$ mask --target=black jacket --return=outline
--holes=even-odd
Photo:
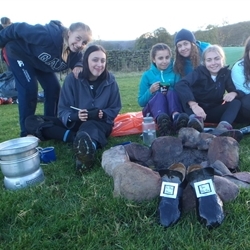
[[[205,66],[201,65],[194,70],[175,84],[175,89],[183,105],[184,111],[189,107],[188,102],[193,101],[197,102],[203,109],[207,109],[215,107],[223,103],[223,97],[226,91],[229,92],[234,92],[238,93],[237,98],[239,98],[244,95],[242,91],[236,90],[231,78],[231,71],[228,66],[223,68],[219,71],[215,82],[211,77],[210,73]]]

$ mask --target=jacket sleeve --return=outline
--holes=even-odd
[[[139,86],[138,103],[141,107],[145,107],[149,101],[149,100],[155,95],[150,92],[150,87],[151,85],[149,79],[148,79],[146,74],[144,73],[142,76]]]
[[[118,85],[116,81],[114,76],[112,76],[113,79],[112,86],[110,89],[110,94],[108,104],[106,108],[102,109],[103,113],[104,111],[104,115],[103,119],[104,119],[106,123],[111,124],[113,125],[116,117],[119,113],[122,107],[120,94]]]
[[[196,82],[198,79],[199,73],[196,71],[198,70],[194,70],[188,74],[175,84],[174,89],[175,89],[180,100],[183,104],[184,105],[188,105],[186,104],[190,101],[196,101],[191,88]]]
[[[27,44],[29,43],[42,44],[46,41],[43,39],[47,37],[47,32],[43,25],[38,24],[36,25],[32,25],[22,22],[24,23],[14,23],[8,26],[4,29],[0,31],[0,48],[2,48],[9,42],[13,40],[22,40],[26,42]]]
[[[246,94],[241,90],[236,89],[236,88],[233,82],[231,75],[231,70],[228,69],[229,73],[226,83],[226,90],[228,93],[232,92],[236,92],[237,94],[236,98],[241,98]]]
[[[71,53],[69,54],[68,63],[70,69],[72,70],[76,67],[83,67],[83,54],[82,52],[79,52],[75,53]]]
[[[71,109],[70,106],[75,106],[74,103],[74,96],[72,86],[73,86],[72,82],[76,81],[80,81],[74,77],[73,73],[72,73],[68,75],[67,75],[65,79],[61,90],[60,95],[58,106],[58,115],[61,120],[63,123],[67,128],[71,128],[74,126],[75,122],[76,121],[69,122],[68,119],[70,115],[76,116],[75,115],[78,111]]]
[[[249,94],[250,92],[249,88],[248,90],[244,85],[245,79],[244,73],[244,69],[242,61],[237,61],[232,68],[231,73],[232,80],[237,90],[238,90],[245,93],[245,94]],[[247,83],[250,84],[250,82]],[[242,94],[241,95],[242,97]]]

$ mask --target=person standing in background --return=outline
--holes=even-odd
[[[19,136],[23,137],[28,135],[25,126],[25,119],[29,116],[35,114],[37,104],[38,82],[39,82],[44,91],[44,115],[49,116],[57,116],[57,108],[60,90],[61,88],[60,83],[55,73],[63,71],[69,68],[73,70],[74,76],[77,78],[82,69],[82,52],[87,43],[91,40],[92,33],[88,25],[80,22],[74,23],[68,28],[64,27],[60,21],[52,21],[45,25],[38,24],[32,25],[25,23],[15,23],[0,31],[0,48],[4,48],[6,55],[6,61],[12,72],[15,78],[18,95],[19,122],[21,131]]]
[[[210,44],[206,42],[197,41],[193,33],[190,31],[186,29],[181,29],[176,35],[174,39],[175,51],[174,71],[182,77],[186,75],[196,68],[201,64],[201,56],[204,49],[208,47]]]

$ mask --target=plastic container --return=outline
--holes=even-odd
[[[143,120],[142,124],[143,136],[143,143],[148,146],[151,146],[152,142],[155,140],[156,136],[156,126],[153,117],[144,117]]]

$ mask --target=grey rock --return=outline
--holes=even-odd
[[[151,148],[152,152],[152,159],[157,170],[164,169],[168,168],[171,165],[177,162],[179,162],[178,158],[181,154],[183,152],[183,148],[181,140],[179,138],[170,136],[164,136],[162,137],[156,138],[152,144]]]
[[[120,196],[124,197],[129,200],[137,201],[137,202],[154,199],[159,196],[160,192],[161,184],[161,179],[160,175],[156,172],[148,168],[132,162],[126,162],[119,165],[113,170],[114,188],[114,197],[118,197]]]
[[[227,202],[232,201],[236,198],[239,193],[239,188],[236,184],[225,178],[220,176],[214,176],[214,180],[215,188],[217,193],[220,197],[223,202]]]
[[[149,167],[153,167],[153,163],[151,159],[151,152],[152,154],[151,148],[148,147],[141,144],[132,142],[133,143],[128,144],[124,146],[127,153],[130,159],[130,161],[137,163],[141,165]]]
[[[221,176],[227,175],[231,175],[232,174],[224,163],[219,160],[216,160],[214,163],[210,164],[210,167],[213,167],[215,171],[215,174]]]
[[[107,174],[111,176],[112,176],[113,172],[113,171],[116,167],[122,163],[126,162],[130,162],[129,156],[128,155],[124,147],[125,146],[120,145],[118,146],[112,147],[109,149],[103,152],[102,157],[102,161],[101,163],[102,167]]]
[[[220,160],[222,162],[232,171],[238,168],[239,162],[239,144],[236,140],[231,137],[225,137],[221,136],[223,137],[218,137],[214,138],[210,144],[208,151],[207,158],[208,156],[208,160],[212,165],[216,160]]]
[[[178,137],[181,141],[183,145],[184,146],[190,148],[197,148],[198,143],[199,145],[200,136],[200,132],[196,130],[193,128],[189,128],[185,127],[187,128],[181,128],[178,133]]]
[[[208,150],[209,147],[211,142],[212,142],[212,141],[216,136],[213,135],[208,133],[200,133],[199,135],[199,139],[197,145],[197,149],[200,150]]]

